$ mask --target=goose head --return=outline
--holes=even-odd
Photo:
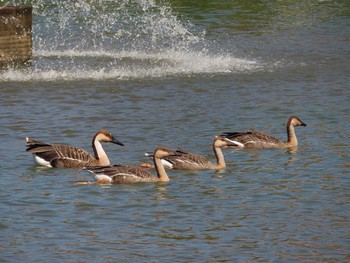
[[[222,148],[231,147],[235,147],[239,146],[233,141],[226,138],[220,136],[216,136],[214,141],[213,146],[216,148]]]
[[[301,120],[301,119],[295,116],[291,116],[288,121],[288,125],[292,124],[294,127],[301,126],[307,126],[307,124],[302,121]]]
[[[100,142],[109,142],[123,146],[125,145],[118,140],[109,132],[105,130],[101,130],[97,132],[94,138],[94,140],[98,140]]]
[[[153,158],[161,159],[165,158],[169,156],[177,156],[176,152],[173,151],[165,147],[161,146],[160,146],[156,148],[153,155],[155,157]]]

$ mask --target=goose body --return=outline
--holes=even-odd
[[[61,168],[73,168],[80,169],[86,166],[107,165],[111,164],[108,157],[103,148],[101,142],[110,142],[124,146],[121,142],[115,139],[108,131],[104,130],[99,130],[95,135],[92,140],[92,147],[94,152],[94,156],[88,152],[81,148],[63,144],[49,144],[34,140],[27,137],[26,140],[27,144],[26,147],[26,151],[32,153],[34,157],[36,163],[41,166]]]
[[[125,165],[113,165],[102,167],[86,167],[85,169],[92,173],[95,178],[96,182],[94,183],[103,183],[124,184],[142,182],[166,182],[170,180],[161,161],[163,158],[171,156],[176,154],[176,153],[164,147],[159,147],[155,149],[153,156],[154,156],[154,164],[157,172],[157,176],[153,175],[147,171],[137,166]]]
[[[286,142],[283,141],[264,133],[260,132],[253,131],[243,132],[227,132],[220,135],[231,140],[235,143],[241,148],[253,148],[257,149],[268,148],[280,148],[295,147],[299,144],[295,132],[295,127],[300,126],[308,126],[303,122],[296,116],[292,116],[288,119],[286,129],[287,127],[287,136],[288,138]]]
[[[213,142],[212,147],[216,157],[216,163],[212,163],[211,161],[204,157],[200,155],[180,150],[177,150],[175,156],[170,156],[163,159],[163,164],[166,168],[173,169],[195,170],[200,169],[222,169],[226,167],[226,165],[222,151],[222,148],[231,147],[236,147],[237,145],[230,140],[219,136],[217,136]]]

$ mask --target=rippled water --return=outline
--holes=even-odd
[[[348,44],[350,39],[350,7],[347,1],[250,1],[223,1],[219,2],[173,1],[161,4],[150,1],[105,1],[95,5],[88,1],[33,1],[34,58],[30,67],[0,70],[0,133],[1,215],[0,262],[126,262],[346,262],[350,260],[349,245],[349,177],[350,57]],[[84,171],[41,168],[34,166],[32,157],[25,152],[25,136],[48,142],[61,142],[83,147],[91,152],[91,138],[101,127],[110,131],[126,146],[104,145],[112,162],[136,164],[148,161],[143,154],[159,145],[182,148],[214,159],[210,145],[215,135],[225,131],[261,130],[285,139],[285,123],[290,115],[298,115],[309,126],[296,128],[300,145],[295,153],[284,149],[224,151],[228,167],[223,171],[168,171],[170,183],[125,185],[74,185],[78,181],[94,180]]]

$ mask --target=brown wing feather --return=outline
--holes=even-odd
[[[59,168],[70,168],[81,169],[92,164],[91,162],[83,162],[80,160],[70,159],[60,158],[56,158],[58,159],[53,159],[50,163],[52,167]],[[94,164],[96,163],[92,163]]]
[[[92,162],[93,163],[95,159],[91,154],[84,150],[78,147],[75,147],[67,145],[57,144],[53,144],[52,146],[56,152],[58,156],[58,158],[67,159],[78,160],[80,161],[88,164]]]
[[[246,146],[246,147],[259,148],[264,148],[273,147],[281,143],[282,142],[278,139],[264,133],[252,131],[253,132],[242,132],[224,133],[223,135],[228,139],[240,142]]]
[[[81,168],[91,165],[96,165],[96,160],[91,154],[84,150],[80,148],[67,145],[59,144],[48,144],[33,140],[28,138],[27,140],[26,151],[36,155],[50,163],[52,167]]]
[[[202,156],[196,154],[184,152],[182,151],[176,151],[176,155],[167,157],[165,159],[173,164],[173,169],[199,169],[207,166],[210,162],[208,159]]]
[[[30,140],[27,145],[26,151],[36,155],[41,158],[49,162],[59,157],[59,156],[56,151],[52,146],[53,145],[43,143],[36,141]]]
[[[112,178],[112,183],[120,184],[134,182],[144,182],[155,181],[158,179],[157,178],[148,172],[141,168],[136,166],[128,165],[112,165],[110,166],[105,166],[87,167],[86,169],[95,174],[101,174],[106,175]]]

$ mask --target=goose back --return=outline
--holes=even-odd
[[[85,169],[92,173],[97,181],[103,179],[107,179],[110,183],[119,184],[124,184],[140,182],[154,182],[158,181],[157,177],[154,177],[152,174],[145,170],[136,166],[128,165],[113,165],[109,166],[100,167],[102,166],[92,167],[86,167]]]
[[[267,134],[260,132],[253,131],[250,131],[246,132],[230,132],[224,133],[221,135],[235,142],[237,142],[238,145],[242,144],[241,147],[254,148],[268,148],[279,147],[277,146],[284,143],[280,140]]]
[[[176,150],[176,156],[170,156],[165,158],[165,160],[172,164],[172,168],[175,169],[202,169],[209,168],[213,165],[212,164],[208,159],[200,155],[183,151],[181,150]]]

